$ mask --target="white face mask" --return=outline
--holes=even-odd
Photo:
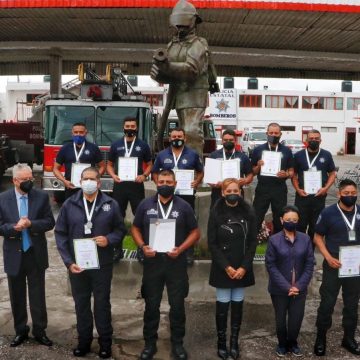
[[[97,191],[98,187],[97,181],[93,180],[83,180],[81,183],[81,187],[84,193],[88,195],[94,194]]]

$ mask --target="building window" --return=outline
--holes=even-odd
[[[240,95],[239,100],[239,107],[246,107],[261,108],[262,106],[262,95]]]
[[[37,96],[43,95],[41,94],[31,94],[27,93],[26,96],[26,103],[31,105]]]
[[[360,102],[360,98],[348,98],[347,101],[347,110],[358,110],[359,108]]]
[[[316,109],[335,110],[343,110],[343,98],[341,97],[308,97],[304,96],[302,100],[302,108],[305,109]]]
[[[161,94],[148,94],[144,95],[146,100],[144,100],[150,104],[150,105],[155,106],[163,106],[163,95]]]
[[[336,133],[337,131],[337,127],[321,127],[321,132],[325,132]]]
[[[270,108],[298,108],[299,106],[299,100],[298,96],[283,96],[273,95],[269,95],[265,97],[265,107]]]
[[[281,126],[281,130],[284,131],[296,131],[296,127],[294,126]]]

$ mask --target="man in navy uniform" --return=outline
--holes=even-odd
[[[69,271],[70,282],[76,310],[78,337],[78,345],[73,351],[74,356],[80,357],[84,356],[89,352],[93,338],[93,316],[91,308],[91,294],[94,298],[94,318],[99,337],[98,341],[100,346],[99,354],[100,358],[111,358],[111,350],[113,329],[111,323],[111,312],[110,295],[113,265],[113,246],[121,243],[126,233],[126,229],[116,201],[100,191],[100,173],[94,166],[84,169],[81,176],[81,186],[82,190],[67,199],[60,210],[55,229],[55,236],[57,247],[64,263]],[[90,238],[95,241],[98,255],[99,268],[89,269],[83,269],[76,262],[74,247],[74,239],[83,239]]]
[[[360,355],[360,347],[358,343],[355,339],[355,332],[357,328],[358,318],[358,307],[360,296],[360,281],[359,272],[352,277],[339,277],[339,270],[342,266],[339,258],[340,248],[345,247],[360,246],[360,207],[356,204],[358,191],[357,186],[352,180],[346,179],[340,182],[337,197],[338,195],[339,202],[327,207],[323,210],[317,220],[315,228],[314,242],[324,258],[323,267],[322,282],[320,288],[321,301],[318,310],[316,323],[317,331],[317,335],[314,349],[314,353],[318,356],[324,356],[326,352],[326,334],[332,323],[332,315],[340,289],[342,287],[343,309],[343,313],[342,323],[344,334],[342,342],[342,346],[353,354]]]
[[[86,140],[87,131],[86,124],[79,122],[72,125],[72,141],[63,145],[57,155],[53,170],[54,176],[61,181],[62,181],[65,187],[65,199],[66,199],[75,193],[78,189],[71,182],[71,174],[72,164],[77,163],[87,163],[91,166],[97,165],[101,176],[105,171],[105,162],[102,158],[100,150],[98,146]],[[65,168],[65,175],[62,174],[60,170],[63,164]]]
[[[274,234],[282,230],[280,219],[282,209],[287,205],[287,190],[286,179],[293,177],[293,156],[291,150],[287,147],[279,143],[282,134],[280,125],[276,123],[272,123],[268,125],[267,132],[268,141],[264,144],[256,147],[253,152],[251,159],[254,174],[257,175],[258,181],[255,191],[255,196],[253,204],[256,212],[257,220],[257,229],[260,230],[263,221],[270,204],[272,209],[273,224],[274,228]],[[262,159],[263,151],[272,151],[281,153],[281,160],[280,169],[275,176],[261,175],[261,167],[265,164]]]
[[[230,129],[226,129],[222,134],[222,140],[223,148],[215,151],[211,153],[209,157],[213,159],[220,159],[225,161],[227,160],[238,159],[240,163],[240,178],[238,179],[240,187],[242,187],[251,183],[253,179],[253,175],[251,163],[248,157],[242,152],[235,149],[236,139],[236,135],[234,131]],[[211,209],[216,201],[222,197],[221,190],[222,182],[215,184],[210,184],[211,188]]]
[[[299,210],[300,216],[297,230],[307,233],[313,240],[315,223],[320,213],[325,206],[325,202],[328,190],[335,181],[336,173],[334,161],[330,152],[320,148],[321,140],[321,133],[317,130],[313,129],[308,132],[307,137],[307,148],[297,152],[294,156],[294,174],[292,181],[294,187],[296,191],[295,204]],[[321,172],[321,187],[315,193],[307,194],[304,188],[304,172]]]
[[[48,254],[45,233],[54,227],[55,221],[50,206],[48,195],[41,190],[33,188],[33,177],[31,168],[25,164],[18,164],[13,167],[13,178],[14,188],[0,194],[0,235],[4,237],[3,249],[5,274],[7,274],[11,305],[16,335],[9,346],[16,347],[28,339],[29,328],[27,324],[28,316],[27,317],[26,294],[28,288],[30,311],[32,319],[32,332],[36,340],[41,344],[48,346],[52,346],[52,341],[46,336],[47,318],[45,290],[45,271],[48,266]]]
[[[153,179],[156,185],[157,183],[158,174],[160,170],[175,170],[179,169],[184,170],[194,170],[194,180],[191,185],[194,190],[194,195],[177,195],[190,204],[193,210],[195,210],[195,193],[203,178],[204,174],[204,170],[202,162],[198,153],[186,146],[186,135],[184,129],[180,128],[173,128],[170,133],[170,146],[158,153],[152,171]],[[192,265],[194,260],[193,258],[194,250],[192,246],[187,253],[187,257],[188,265]]]
[[[187,359],[187,354],[183,346],[183,338],[185,334],[185,316],[184,299],[188,296],[189,285],[185,252],[190,247],[200,238],[200,234],[194,212],[187,202],[174,194],[176,184],[174,171],[170,170],[163,170],[158,173],[157,180],[157,194],[142,201],[137,210],[132,228],[132,234],[135,242],[143,250],[145,257],[144,262],[142,288],[142,295],[145,300],[144,325],[143,331],[145,346],[140,356],[142,360],[152,359],[157,350],[156,344],[158,336],[157,332],[160,319],[160,306],[164,285],[166,285],[170,309],[170,321],[172,352],[175,359],[183,360]],[[167,253],[160,253],[153,250],[149,245],[151,223],[154,227],[163,219],[173,219],[175,223],[175,247]]]

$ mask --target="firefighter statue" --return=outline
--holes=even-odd
[[[188,145],[202,156],[204,141],[203,136],[202,123],[207,103],[207,97],[208,91],[213,92],[219,91],[216,81],[216,71],[212,63],[207,41],[203,38],[196,35],[196,27],[202,20],[193,5],[187,1],[179,0],[175,6],[170,17],[170,24],[175,34],[166,49],[158,49],[155,53],[150,73],[151,77],[158,82],[170,84],[166,105],[162,116],[158,134],[158,144],[159,150],[163,149],[163,136],[166,126],[169,113],[171,109],[176,109],[180,127],[185,129]]]

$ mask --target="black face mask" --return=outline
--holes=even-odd
[[[280,140],[280,136],[274,136],[268,135],[267,138],[269,143],[274,145],[278,144]]]
[[[236,204],[239,200],[240,199],[240,195],[236,194],[227,194],[229,195],[225,195],[225,198],[228,203],[232,205]]]
[[[289,221],[284,221],[283,224],[283,228],[288,231],[290,232],[294,232],[295,231],[297,227],[297,223]]]
[[[349,207],[355,205],[357,200],[357,196],[342,196],[341,195],[340,200],[344,205]]]
[[[315,140],[312,140],[308,142],[308,146],[311,150],[315,151],[319,149],[320,144],[321,143]]]
[[[20,183],[20,188],[23,192],[28,193],[32,189],[33,185],[33,181],[29,180],[27,180]]]
[[[171,145],[176,148],[179,148],[183,146],[184,144],[184,140],[182,139],[176,139],[171,141]]]
[[[235,148],[235,144],[234,143],[230,141],[227,141],[223,143],[223,146],[225,150],[230,151],[234,149]]]
[[[124,134],[128,137],[133,137],[137,135],[137,130],[128,129],[124,129]]]
[[[174,195],[175,188],[174,186],[164,185],[160,185],[162,186],[158,186],[157,189],[158,194],[166,198],[170,197],[170,196]]]

